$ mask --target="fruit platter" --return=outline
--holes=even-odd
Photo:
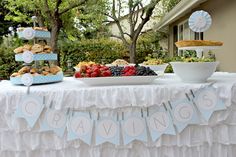
[[[109,66],[98,64],[90,64],[92,65],[87,65],[81,66],[79,71],[75,72],[75,73],[74,77],[78,80],[88,85],[94,86],[95,85],[121,85],[140,84],[149,84],[155,80],[158,76],[153,70],[148,67],[141,66],[137,65],[133,66],[124,66],[126,67],[118,66]]]

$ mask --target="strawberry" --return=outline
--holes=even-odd
[[[100,74],[104,77],[106,77],[111,76],[111,72],[108,70],[104,71]]]
[[[87,75],[88,74],[91,74],[92,72],[92,70],[90,68],[86,70]]]
[[[98,69],[97,67],[93,69],[93,72],[99,73],[100,72],[99,67]]]
[[[88,72],[87,74],[86,72],[85,77],[91,77],[91,76]]]
[[[76,72],[74,76],[76,77],[74,78],[81,78],[82,77],[80,72]]]
[[[95,71],[91,73],[91,77],[98,77],[99,76],[97,72],[95,72]]]

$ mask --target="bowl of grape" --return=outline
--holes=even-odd
[[[168,64],[163,62],[163,60],[154,58],[150,59],[147,59],[149,60],[145,61],[141,64],[139,65],[142,66],[148,67],[154,71],[159,74],[163,74],[164,73],[166,68],[167,68]]]

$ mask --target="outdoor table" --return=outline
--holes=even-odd
[[[155,105],[160,105],[164,102],[186,97],[185,93],[191,90],[195,91],[200,88],[211,85],[216,88],[218,94],[222,99],[227,107],[227,110],[218,111],[214,112],[208,123],[204,123],[187,126],[180,134],[174,135],[162,135],[157,141],[153,142],[150,140],[147,142],[134,141],[127,145],[117,145],[106,143],[96,146],[93,141],[91,146],[79,140],[67,141],[65,136],[59,137],[51,131],[43,132],[39,131],[39,121],[31,130],[24,119],[14,118],[13,115],[21,99],[26,93],[27,87],[21,86],[14,86],[8,81],[0,81],[0,157],[72,157],[76,156],[83,157],[214,157],[233,157],[236,153],[236,74],[232,73],[225,73],[217,72],[209,79],[207,83],[195,84],[182,83],[174,74],[167,74],[155,80],[152,84],[144,85],[127,85],[105,86],[88,86],[82,82],[73,78],[64,78],[63,82],[41,85],[35,85],[30,88],[30,92],[40,96],[45,96],[45,102],[48,106],[53,99],[53,108],[56,110],[65,110],[69,108],[75,110],[91,110],[94,115],[97,111],[102,115],[113,115],[116,110],[120,110],[124,111],[139,107],[143,108]]]

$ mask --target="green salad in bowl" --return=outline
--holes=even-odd
[[[208,58],[201,57],[203,58],[189,57],[179,57],[170,63],[173,69],[175,74],[184,82],[189,83],[202,83],[206,82],[209,77],[216,71],[217,65],[220,63],[214,60],[216,59]]]

